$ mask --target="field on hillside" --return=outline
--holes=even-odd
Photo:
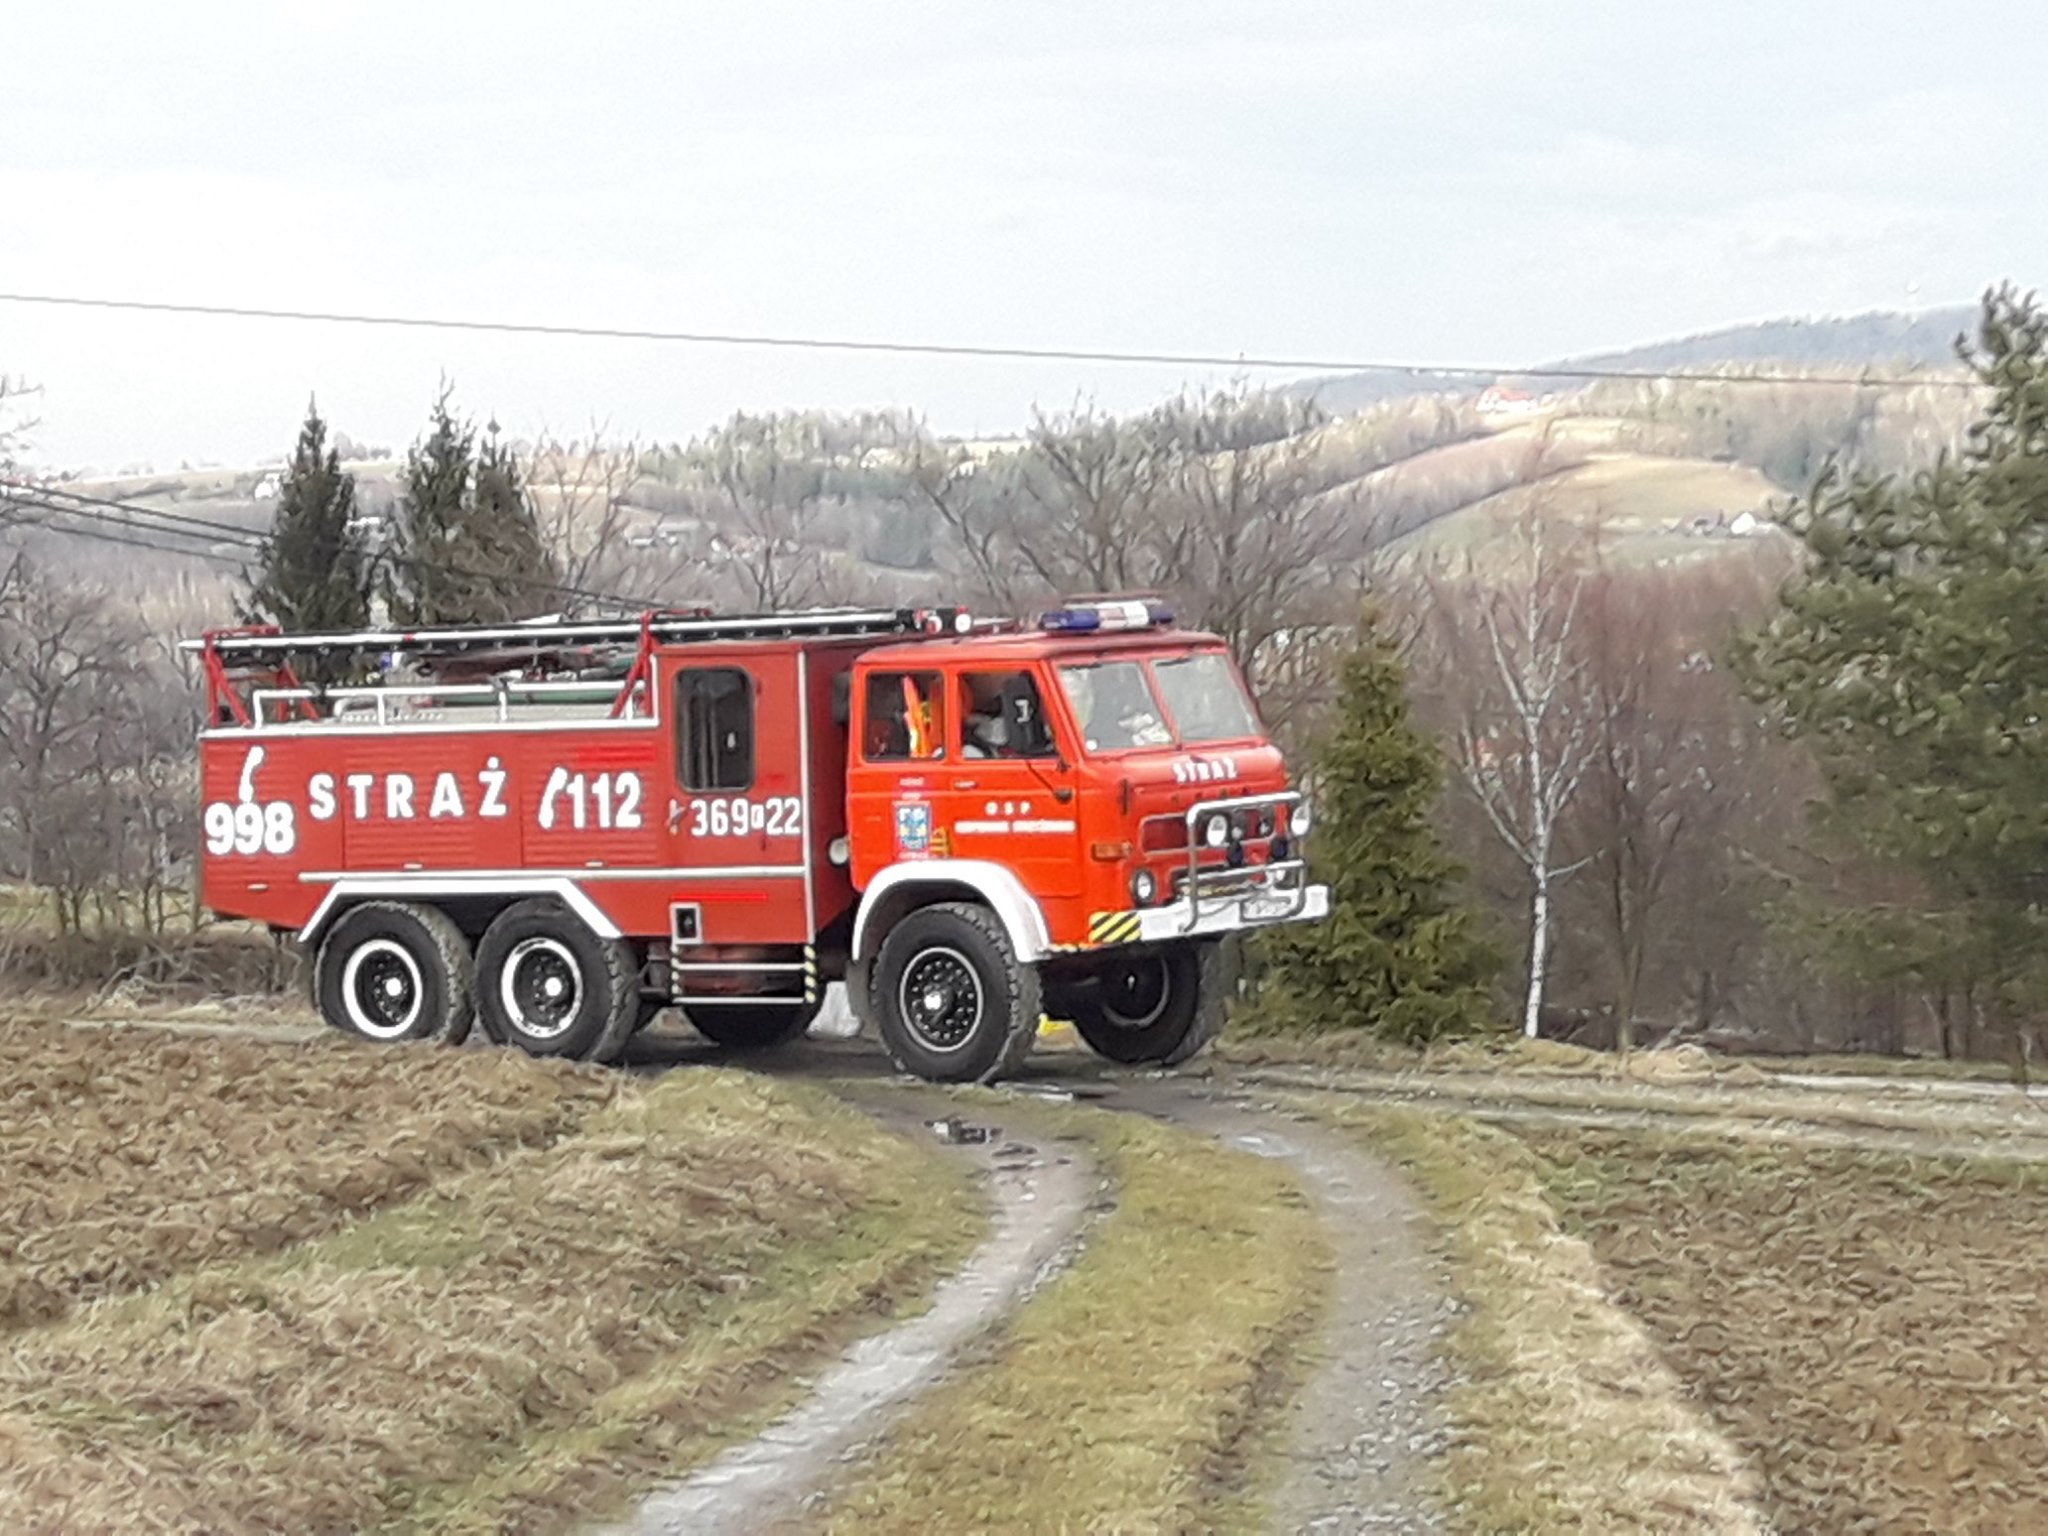
[[[702,1460],[795,1395],[794,1372],[914,1298],[970,1246],[981,1223],[958,1173],[811,1090],[709,1068],[649,1083],[503,1052],[355,1048],[334,1038],[297,1045],[0,1021],[0,1373],[0,1529],[539,1530],[574,1528],[645,1484]]]
[[[2048,1435],[2039,1413],[2048,1385],[2048,1171],[1974,1159],[1911,1158],[1847,1149],[1732,1145],[1709,1138],[1527,1129],[1520,1133],[1548,1165],[1547,1185],[1563,1214],[1588,1238],[1624,1307],[1647,1324],[1668,1361],[1761,1473],[1766,1510],[1785,1531],[1911,1530],[2014,1531],[2048,1529]]]

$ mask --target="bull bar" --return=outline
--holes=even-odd
[[[1190,805],[1184,813],[1188,860],[1183,891],[1188,908],[1182,931],[1191,933],[1201,926],[1205,893],[1219,906],[1255,893],[1288,893],[1292,904],[1271,914],[1270,922],[1286,922],[1302,916],[1310,897],[1306,861],[1295,852],[1292,813],[1303,797],[1298,789],[1203,801]],[[1203,870],[1199,862],[1205,846],[1197,834],[1197,825],[1214,815],[1274,807],[1276,830],[1286,827],[1291,857],[1257,866],[1241,865]]]

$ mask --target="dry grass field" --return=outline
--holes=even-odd
[[[710,1068],[651,1083],[489,1051],[357,1049],[333,1039],[293,1045],[0,1023],[0,1152],[7,1160],[0,1255],[11,1305],[0,1333],[0,1530],[42,1533],[145,1529],[221,1532],[568,1530],[643,1486],[704,1459],[795,1397],[797,1371],[914,1300],[971,1246],[981,1222],[957,1168],[922,1154],[816,1091]]]
[[[1927,1064],[1914,1073],[1873,1074],[1862,1061],[1759,1068],[1690,1051],[1643,1053],[1630,1062],[1547,1045],[1410,1054],[1322,1049],[1289,1066],[1278,1043],[1236,1048],[1242,1075],[1359,1134],[1403,1163],[1431,1202],[1470,1313],[1450,1341],[1463,1378],[1450,1406],[1462,1434],[1445,1474],[1469,1530],[1774,1529],[1790,1532],[2029,1532],[2048,1529],[2048,1292],[2048,1109],[2015,1088]]]
[[[1979,1159],[1913,1158],[1851,1150],[1729,1144],[1709,1138],[1534,1129],[1520,1133],[1546,1164],[1546,1184],[1569,1225],[1585,1234],[1623,1306],[1648,1326],[1665,1357],[1761,1475],[1766,1512],[1783,1531],[2019,1532],[2048,1530],[2048,1288],[2048,1170]]]

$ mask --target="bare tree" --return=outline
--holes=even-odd
[[[1328,617],[1320,600],[1330,587],[1332,558],[1347,521],[1336,506],[1319,497],[1321,411],[1308,401],[1238,389],[1179,399],[1152,413],[1144,427],[1168,467],[1167,493],[1161,496],[1154,537],[1162,580],[1205,625],[1223,636],[1242,665],[1249,665],[1261,648],[1283,631]]]
[[[0,374],[0,475],[5,475],[15,469],[15,456],[25,445],[27,436],[35,427],[36,421],[26,413],[24,401],[36,392],[33,387],[12,376]]]
[[[985,602],[1004,612],[1015,612],[1033,594],[1050,596],[1042,577],[1034,577],[1016,548],[1015,531],[1020,492],[1013,454],[993,461],[979,459],[961,444],[939,442],[926,435],[914,444],[905,463],[903,495],[933,516],[945,536],[940,568],[971,589],[960,595],[975,603]]]
[[[1570,836],[1590,857],[1597,894],[1597,924],[1612,961],[1617,1046],[1629,1050],[1647,962],[1665,934],[1665,910],[1686,861],[1726,857],[1725,840],[1744,797],[1738,782],[1754,752],[1755,713],[1714,658],[1732,616],[1757,604],[1762,592],[1750,568],[1724,563],[1684,569],[1598,568],[1582,591],[1578,638],[1593,731],[1585,781],[1570,813]]]
[[[710,552],[732,575],[747,602],[766,612],[815,602],[825,585],[823,553],[812,536],[812,527],[823,492],[829,451],[823,419],[814,413],[740,414],[691,446],[689,467],[715,491],[726,525],[713,539]]]
[[[1539,1034],[1554,933],[1554,902],[1558,886],[1588,859],[1563,860],[1559,836],[1564,817],[1584,781],[1599,739],[1598,699],[1592,688],[1579,637],[1588,571],[1536,499],[1515,525],[1517,568],[1504,579],[1481,579],[1468,571],[1463,580],[1429,582],[1435,683],[1452,708],[1451,750],[1463,783],[1527,879],[1529,948],[1522,1030],[1530,1037]]]
[[[1060,416],[1037,415],[1015,465],[1018,493],[1008,538],[1023,566],[1047,593],[1136,591],[1161,586],[1163,572],[1178,568],[1174,552],[1161,549],[1157,504],[1173,473],[1174,448],[1170,440],[1140,424],[1122,422],[1087,405]]]
[[[57,577],[26,561],[18,563],[0,606],[0,844],[11,872],[49,892],[60,927],[75,932],[89,902],[119,888],[120,850],[130,826],[121,805],[128,737],[142,691],[134,626],[104,591]]]
[[[606,588],[617,581],[626,562],[627,493],[637,476],[641,450],[635,441],[607,442],[602,426],[593,425],[589,439],[564,441],[543,431],[532,449],[527,469],[527,489],[535,504],[542,537],[566,586],[584,589]]]

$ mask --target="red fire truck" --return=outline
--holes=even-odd
[[[311,953],[318,1006],[333,1025],[376,1041],[466,1037],[471,1025],[534,1054],[614,1061],[638,1026],[672,1005],[712,1040],[734,1049],[767,1048],[802,1033],[834,978],[900,1068],[931,1080],[991,1080],[1019,1065],[1044,1015],[1071,1019],[1094,1050],[1121,1062],[1179,1063],[1209,1041],[1221,1012],[1215,952],[1229,933],[1326,915],[1327,889],[1309,882],[1300,851],[1309,816],[1227,652],[1215,637],[1179,630],[1156,603],[1072,603],[1031,623],[976,621],[960,610],[817,611],[751,616],[651,611],[637,620],[316,635],[222,628],[198,640],[212,722],[202,735],[202,890],[208,907],[292,933]],[[306,685],[314,657],[322,674],[375,677],[363,685]]]

